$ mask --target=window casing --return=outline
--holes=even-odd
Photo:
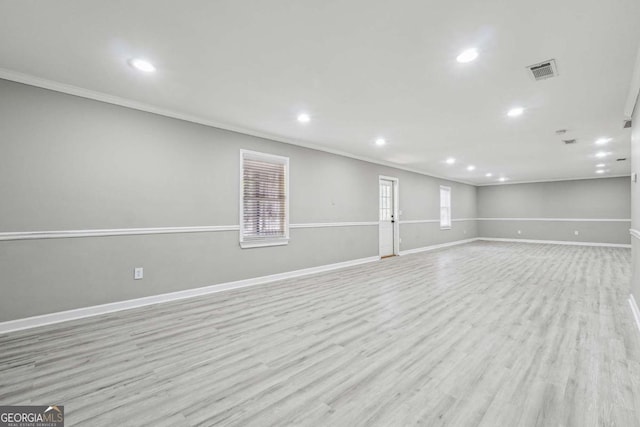
[[[241,150],[240,155],[240,247],[246,248],[289,244],[289,161],[287,157],[278,156],[246,150]]]
[[[451,229],[451,188],[446,186],[440,186],[440,229]]]

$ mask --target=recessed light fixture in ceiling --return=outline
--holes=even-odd
[[[448,158],[447,158],[445,162],[450,165],[454,164],[456,160],[454,159],[456,158],[450,157]]]
[[[507,112],[507,115],[510,117],[517,117],[523,114],[524,110],[524,108],[520,107],[514,107]]]
[[[375,140],[375,144],[379,146],[382,146],[386,144],[386,140],[383,138],[378,138]]]
[[[297,116],[297,118],[298,122],[302,123],[306,123],[310,122],[310,115],[306,113],[302,113]]]
[[[597,145],[604,145],[611,141],[612,139],[613,138],[608,138],[604,137],[596,140],[595,143]]]
[[[467,167],[467,171],[471,171],[475,170],[475,166],[474,165],[470,165]]]
[[[596,170],[596,173],[599,174],[603,174],[605,171],[601,169],[600,170]]]
[[[492,177],[492,173],[486,173],[485,176],[488,177]]]
[[[129,64],[134,68],[140,71],[147,73],[151,73],[156,71],[156,69],[154,65],[150,62],[144,59],[138,58],[134,58],[129,61]]]
[[[595,166],[598,168],[605,167],[605,164],[604,163],[600,163]]]
[[[479,53],[477,49],[475,48],[471,48],[466,50],[465,50],[458,55],[456,59],[458,63],[467,63],[473,61],[478,57]]]
[[[595,153],[595,157],[599,158],[603,158],[607,156],[609,153],[602,151]]]
[[[504,182],[508,179],[505,177],[500,177],[499,180],[500,182]]]

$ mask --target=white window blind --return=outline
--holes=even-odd
[[[440,225],[441,229],[451,229],[451,187],[441,186],[440,189]]]
[[[287,244],[289,236],[288,197],[288,172],[289,158],[244,150],[241,150],[240,227],[240,243],[243,248]]]

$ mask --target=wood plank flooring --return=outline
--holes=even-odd
[[[340,426],[640,426],[640,332],[636,329],[627,303],[630,274],[630,251],[626,249],[528,244],[478,242],[434,252],[410,255],[331,272],[34,329],[0,336],[0,404],[64,404],[68,425],[111,426],[264,426],[279,425]]]

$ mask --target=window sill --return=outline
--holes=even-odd
[[[240,242],[240,246],[242,249],[253,248],[263,247],[276,246],[288,245],[289,239],[276,239],[278,240],[258,241]]]

